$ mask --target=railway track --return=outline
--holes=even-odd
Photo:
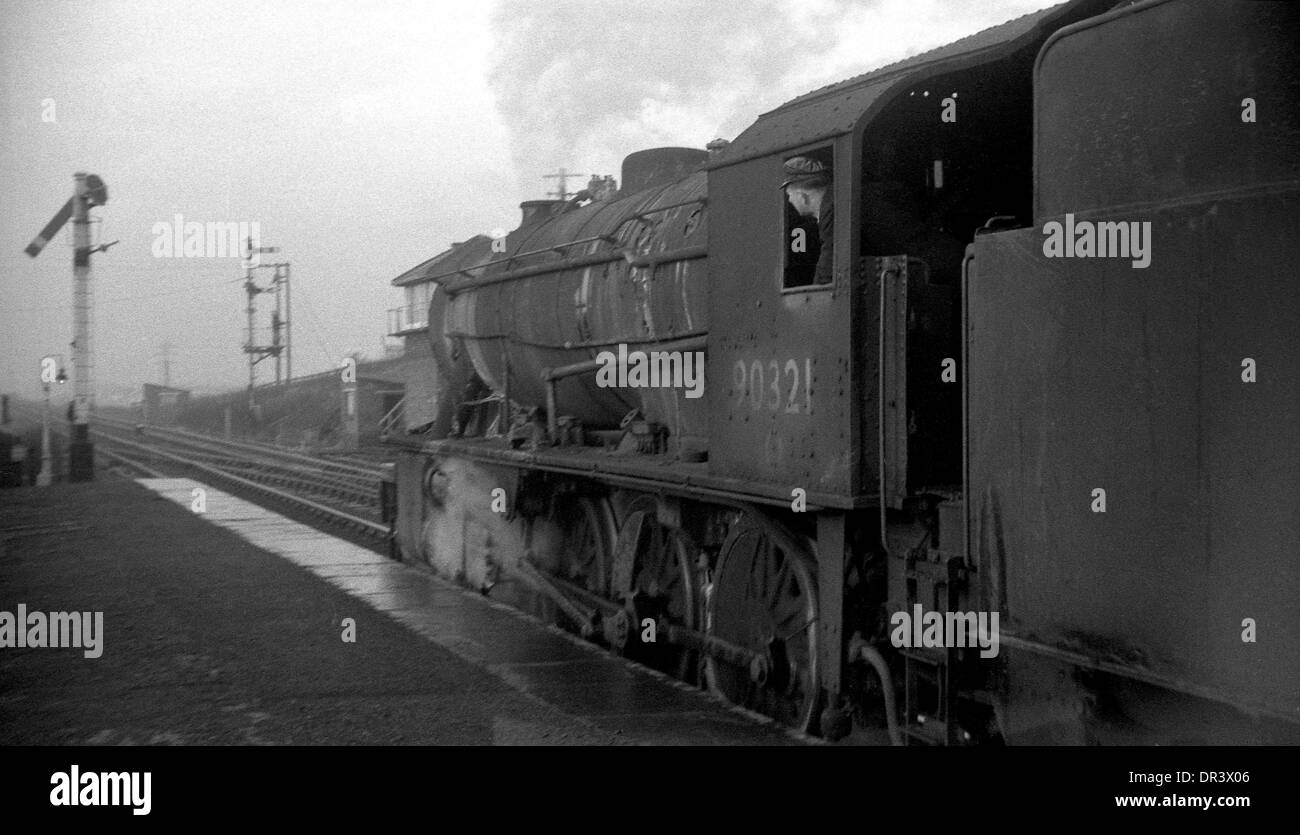
[[[291,505],[336,524],[351,528],[370,538],[389,539],[389,527],[384,521],[381,485],[390,478],[390,466],[358,454],[330,458],[289,450],[262,442],[226,440],[178,428],[160,427],[140,427],[131,421],[96,414],[91,431],[96,440],[96,455],[110,466],[123,467],[151,478],[166,477],[172,472],[197,470],[221,481]],[[14,410],[14,414],[35,424],[41,421],[40,411],[19,403]],[[51,433],[67,440],[64,422],[52,420]]]
[[[267,444],[220,439],[180,429],[153,427],[141,428],[127,421],[96,416],[91,432],[97,442],[97,451],[113,462],[131,466],[152,477],[166,476],[159,466],[198,471],[218,480],[291,505],[371,538],[389,540],[390,529],[384,519],[382,485],[389,478],[387,465],[357,460],[339,461],[278,448]]]

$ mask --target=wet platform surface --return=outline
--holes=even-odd
[[[736,709],[706,693],[608,653],[529,616],[434,576],[430,571],[400,563],[190,479],[142,479],[137,482],[174,509],[165,515],[141,499],[129,509],[141,518],[119,518],[124,530],[138,524],[160,525],[167,518],[219,528],[241,540],[263,560],[268,553],[301,570],[256,583],[258,597],[280,598],[305,607],[328,607],[319,617],[334,631],[326,653],[339,653],[337,625],[349,606],[311,601],[312,576],[401,627],[384,651],[415,656],[437,666],[440,655],[422,654],[403,644],[428,644],[460,662],[441,661],[443,667],[464,667],[492,679],[492,684],[474,683],[468,670],[455,672],[460,698],[498,700],[512,692],[511,710],[492,714],[492,734],[472,734],[468,744],[514,743],[535,744],[796,744],[809,741]],[[49,543],[76,536],[99,537],[101,548],[121,550],[116,559],[129,560],[132,548],[104,538],[102,526],[64,514],[62,520],[26,521],[0,512],[0,534],[9,546],[41,537]],[[409,686],[400,686],[403,712],[419,711],[419,678],[413,676]],[[411,737],[398,735],[397,742],[466,742],[462,737],[441,737],[436,729]],[[203,546],[182,535],[181,559],[204,561]],[[18,694],[11,682],[0,688],[0,720]],[[194,488],[206,490],[206,511],[200,515],[190,511]],[[244,655],[261,652],[255,636],[241,634]],[[339,740],[322,731],[308,736],[309,742],[355,741],[350,733]],[[222,624],[219,629],[267,630],[268,623]],[[358,617],[358,632],[373,640],[375,628]],[[222,557],[238,571],[239,558],[225,549]],[[222,600],[226,611],[239,612],[238,599]],[[149,493],[126,483],[118,487],[147,498]],[[346,674],[346,668],[333,659],[329,674]],[[0,608],[13,608],[12,594],[4,594]],[[298,673],[311,679],[311,663]],[[182,732],[173,741],[192,741]],[[228,587],[210,593],[232,594]],[[245,556],[251,571],[255,560]]]

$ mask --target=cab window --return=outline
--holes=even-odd
[[[834,198],[832,156],[830,146],[789,156],[783,160],[781,189],[785,215],[784,232],[784,265],[782,290],[832,284],[833,279],[833,259],[834,243],[833,202]]]

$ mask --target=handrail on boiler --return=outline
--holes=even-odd
[[[552,439],[558,436],[558,408],[556,387],[559,380],[569,377],[595,372],[605,364],[598,358],[542,371],[541,379],[546,388],[547,431]],[[707,335],[665,342],[655,346],[657,351],[703,351],[707,345]]]
[[[622,220],[611,233],[560,243],[550,246],[513,254],[503,258],[453,270],[430,277],[427,281],[441,285],[444,280],[462,276],[465,282],[443,287],[444,291],[451,294],[486,284],[507,281],[549,271],[616,261],[626,257],[627,250],[622,249],[612,254],[607,253],[593,254],[558,263],[524,268],[477,282],[471,272],[510,263],[520,258],[560,251],[573,246],[604,241],[612,245],[618,245],[618,234],[627,223],[642,220],[647,216],[694,204],[707,205],[707,197],[701,197],[632,214]],[[632,263],[633,266],[654,266],[650,264]],[[702,253],[690,257],[703,257],[703,247],[698,247]],[[659,261],[673,260],[664,258]]]
[[[599,235],[581,239],[559,243],[549,246],[510,255],[504,258],[452,270],[430,277],[426,281],[437,284],[445,279],[457,276],[472,278],[470,271],[484,269],[491,266],[508,263],[514,259],[551,252],[556,252],[572,246],[600,241],[605,241],[612,245],[618,243],[617,239],[611,235]]]
[[[698,245],[646,255],[637,255],[625,248],[612,253],[599,253],[566,259],[562,261],[524,267],[497,275],[480,277],[468,277],[460,282],[442,285],[443,292],[450,296],[469,290],[544,274],[624,260],[634,267],[655,267],[667,263],[707,258],[707,245]]]

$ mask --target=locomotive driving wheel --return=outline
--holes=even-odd
[[[814,558],[806,545],[782,527],[756,513],[746,512],[731,531],[720,553],[708,605],[708,634],[752,651],[755,660],[745,668],[714,657],[707,658],[706,667],[710,688],[736,705],[750,709],[804,732],[813,731],[820,692],[818,665],[818,608]]]
[[[613,523],[608,505],[601,499],[578,495],[556,500],[551,516],[559,526],[563,534],[560,568],[560,577],[595,594],[604,597],[608,595]]]
[[[570,493],[554,497],[544,523],[533,528],[532,542],[546,557],[537,561],[537,567],[551,578],[601,598],[607,597],[615,529],[612,512],[606,500],[598,497]],[[567,628],[584,627],[585,623],[575,623],[573,617],[554,601],[543,599],[536,600],[534,613],[555,625]],[[548,536],[541,535],[543,531],[553,532]],[[560,589],[560,594],[571,594]]]
[[[670,644],[657,632],[661,620],[693,630],[697,623],[697,597],[693,566],[694,551],[689,538],[683,531],[661,523],[657,517],[653,498],[634,502],[621,526],[614,556],[613,581],[614,598],[623,603],[623,609],[607,630],[610,644],[615,651],[690,683],[697,681],[697,654],[688,649]],[[655,625],[647,626],[647,618]]]

